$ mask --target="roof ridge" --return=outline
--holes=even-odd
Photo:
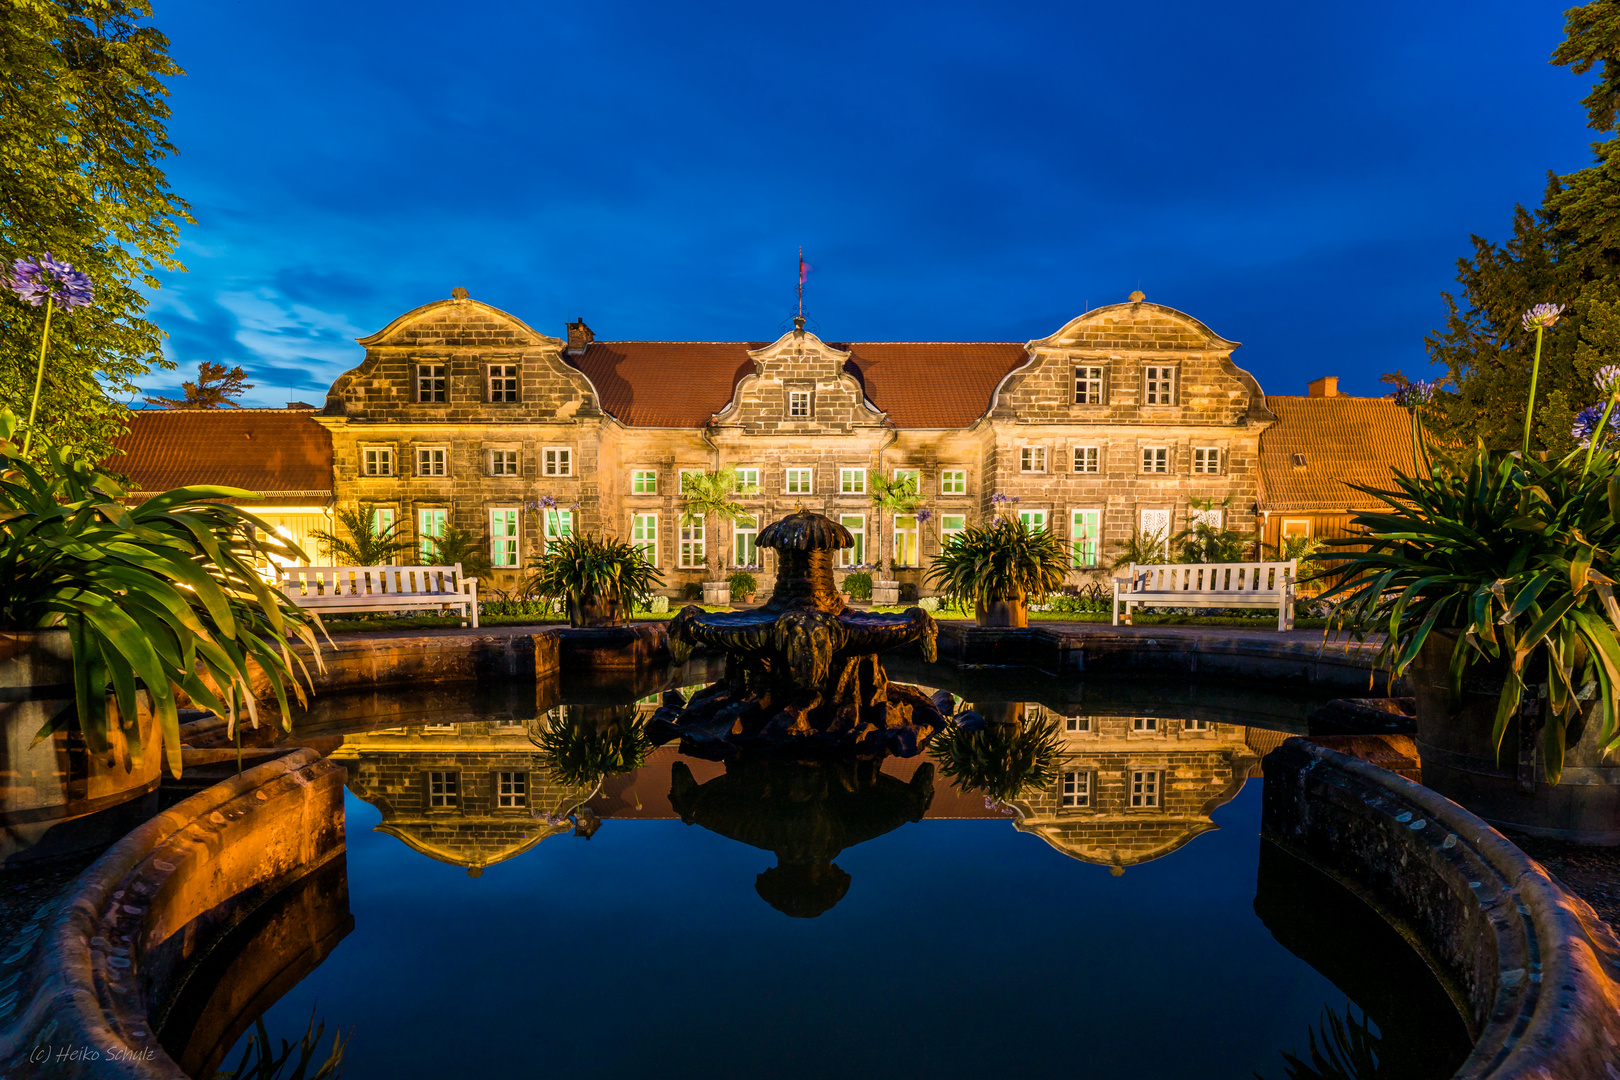
[[[133,415],[143,416],[154,415],[195,415],[199,414],[220,415],[239,415],[253,413],[263,413],[283,415],[310,414],[319,411],[318,407],[295,409],[266,407],[213,408],[205,409],[176,409],[157,407],[130,410]]]

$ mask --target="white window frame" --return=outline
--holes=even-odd
[[[1169,543],[1173,528],[1173,512],[1162,508],[1144,508],[1139,510],[1138,519],[1138,530],[1143,537],[1156,533],[1161,533],[1161,558],[1167,557]],[[1156,523],[1150,526],[1150,522]]]
[[[785,469],[784,476],[784,494],[792,496],[805,495],[812,495],[814,491],[814,467],[794,467]]]
[[[761,490],[760,471],[759,467],[737,467],[735,471],[737,475],[737,486],[738,494],[743,496],[758,495]]]
[[[1101,508],[1080,507],[1070,509],[1070,531],[1071,567],[1078,569],[1094,568],[1099,566],[1103,512]]]
[[[1170,475],[1169,446],[1142,446],[1141,451],[1141,474],[1146,475]]]
[[[677,486],[676,493],[678,497],[685,494],[685,477],[692,475],[702,475],[708,471],[701,467],[681,467],[677,469]]]
[[[658,563],[658,543],[659,515],[655,512],[638,512],[631,514],[631,533],[632,545],[642,552],[648,563],[656,567]]]
[[[448,507],[419,507],[416,515],[418,548],[422,565],[437,565],[436,551],[429,542],[429,538],[442,538],[450,523]]]
[[[1131,733],[1148,734],[1158,734],[1161,730],[1158,717],[1143,716],[1132,717]]]
[[[543,525],[543,537],[547,541],[573,536],[575,531],[574,512],[573,508],[552,507],[540,509]]]
[[[1192,473],[1198,474],[1219,475],[1222,470],[1223,460],[1223,453],[1221,448],[1217,446],[1203,446],[1193,448],[1192,455]]]
[[[1092,773],[1088,770],[1067,770],[1061,774],[1059,786],[1060,809],[1087,809],[1091,808],[1092,785],[1091,781]]]
[[[497,569],[518,569],[521,565],[521,510],[516,507],[489,507],[488,512],[490,527],[490,556],[492,565]]]
[[[865,526],[866,518],[864,514],[841,514],[838,520],[843,527],[850,531],[855,541],[855,546],[837,551],[837,565],[845,568],[865,564]]]
[[[486,366],[486,383],[489,402],[494,403],[515,403],[519,401],[520,375],[520,367],[516,364],[497,363]]]
[[[1047,531],[1050,526],[1050,515],[1048,510],[1036,508],[1019,509],[1018,517],[1031,532],[1038,531]]]
[[[631,475],[631,495],[658,495],[658,473],[656,469],[634,469]],[[644,491],[643,487],[644,483],[649,485]]]
[[[528,807],[529,774],[524,771],[513,771],[499,770],[496,775],[496,809],[523,809]]]
[[[1210,721],[1203,719],[1183,719],[1180,730],[1184,733],[1192,733],[1196,734],[1209,732],[1213,729]]]
[[[395,475],[395,448],[391,445],[364,445],[361,449],[361,475],[371,477],[386,477]]]
[[[1195,527],[1198,523],[1202,523],[1213,529],[1219,531],[1223,524],[1223,513],[1221,507],[1213,507],[1207,510],[1193,508],[1188,510],[1187,515],[1189,528]]]
[[[1162,804],[1163,770],[1133,767],[1128,770],[1130,808],[1135,809],[1161,808]]]
[[[1288,539],[1295,537],[1311,538],[1314,532],[1312,518],[1283,518],[1280,523],[1279,538]],[[1293,528],[1303,526],[1303,531],[1289,531]]]
[[[1143,385],[1143,404],[1150,406],[1173,406],[1178,402],[1179,366],[1174,364],[1150,364],[1144,366]]]
[[[941,545],[948,543],[952,536],[959,535],[966,530],[967,522],[967,514],[941,514],[939,518],[940,524]],[[961,526],[951,526],[946,523],[953,520],[961,521]]]
[[[849,495],[865,495],[867,490],[867,470],[863,467],[852,468],[848,467],[840,467],[840,494]]]
[[[572,447],[558,446],[548,446],[541,449],[542,475],[549,477],[568,477],[574,475],[572,467]]]
[[[705,520],[700,516],[687,517],[684,513],[679,520],[679,539],[678,566],[682,569],[703,569],[706,565],[706,545]]]
[[[1106,405],[1106,366],[1087,364],[1076,364],[1074,370],[1075,388],[1073,403],[1085,405]]]
[[[796,390],[790,389],[788,392],[787,415],[789,419],[811,419],[813,406],[812,391],[808,390]]]
[[[915,514],[902,514],[894,516],[892,526],[892,552],[891,569],[896,568],[916,567],[920,565],[920,527]]]
[[[454,810],[460,808],[460,770],[427,770],[428,810]]]
[[[940,492],[942,496],[961,496],[967,494],[967,469],[945,469],[940,472]]]
[[[1091,731],[1090,716],[1065,716],[1065,732],[1073,734],[1089,734]]]
[[[521,475],[521,459],[519,450],[507,448],[490,449],[487,453],[487,470],[489,475],[493,477],[517,477]]]
[[[1042,445],[1025,445],[1020,448],[1020,472],[1028,474],[1047,472],[1047,462],[1046,447]]]
[[[416,446],[416,475],[420,477],[449,477],[449,447],[441,446]]]
[[[921,469],[898,468],[891,471],[891,480],[896,484],[901,484],[909,477],[913,482],[912,489],[917,496],[921,498],[922,492]]]
[[[448,363],[417,363],[416,368],[417,394],[415,399],[419,403],[448,403]]]
[[[759,565],[757,538],[759,530],[759,516],[754,514],[743,514],[733,524],[733,557],[737,566],[746,566]]]
[[[1077,474],[1096,475],[1100,474],[1102,460],[1101,447],[1096,445],[1076,446],[1073,449],[1072,471]]]

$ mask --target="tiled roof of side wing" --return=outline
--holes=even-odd
[[[137,411],[132,417],[130,431],[113,444],[125,453],[108,458],[107,468],[130,477],[137,491],[161,491],[180,486],[204,484],[231,486],[261,492],[329,492],[332,488],[332,442],[329,432],[311,419],[312,411],[277,409],[150,410]]]
[[[1347,485],[1356,483],[1375,488],[1389,488],[1393,468],[1412,476],[1414,470],[1409,413],[1388,398],[1267,396],[1266,403],[1279,419],[1260,436],[1260,508],[1284,510],[1371,508],[1381,505],[1376,499]],[[1304,454],[1304,465],[1294,465],[1295,454]]]
[[[700,427],[728,404],[738,381],[754,369],[747,352],[764,347],[766,342],[594,342],[572,361],[597,388],[604,410],[631,426]],[[867,397],[900,428],[948,428],[969,426],[987,411],[994,388],[1006,374],[1028,359],[1021,343],[827,343],[851,354],[847,369],[862,383]]]

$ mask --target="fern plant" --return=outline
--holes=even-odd
[[[397,521],[380,528],[374,504],[361,502],[357,508],[338,510],[336,516],[346,535],[341,535],[328,530],[313,530],[310,537],[325,548],[334,565],[369,566],[391,565],[411,549],[411,543],[401,532],[402,523]]]

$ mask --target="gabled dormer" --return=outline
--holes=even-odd
[[[841,433],[883,426],[887,416],[868,401],[859,380],[846,369],[851,355],[820,340],[816,335],[799,327],[763,348],[747,351],[755,370],[738,381],[729,404],[712,418],[714,426],[739,429],[746,434],[778,434],[783,435]]]

